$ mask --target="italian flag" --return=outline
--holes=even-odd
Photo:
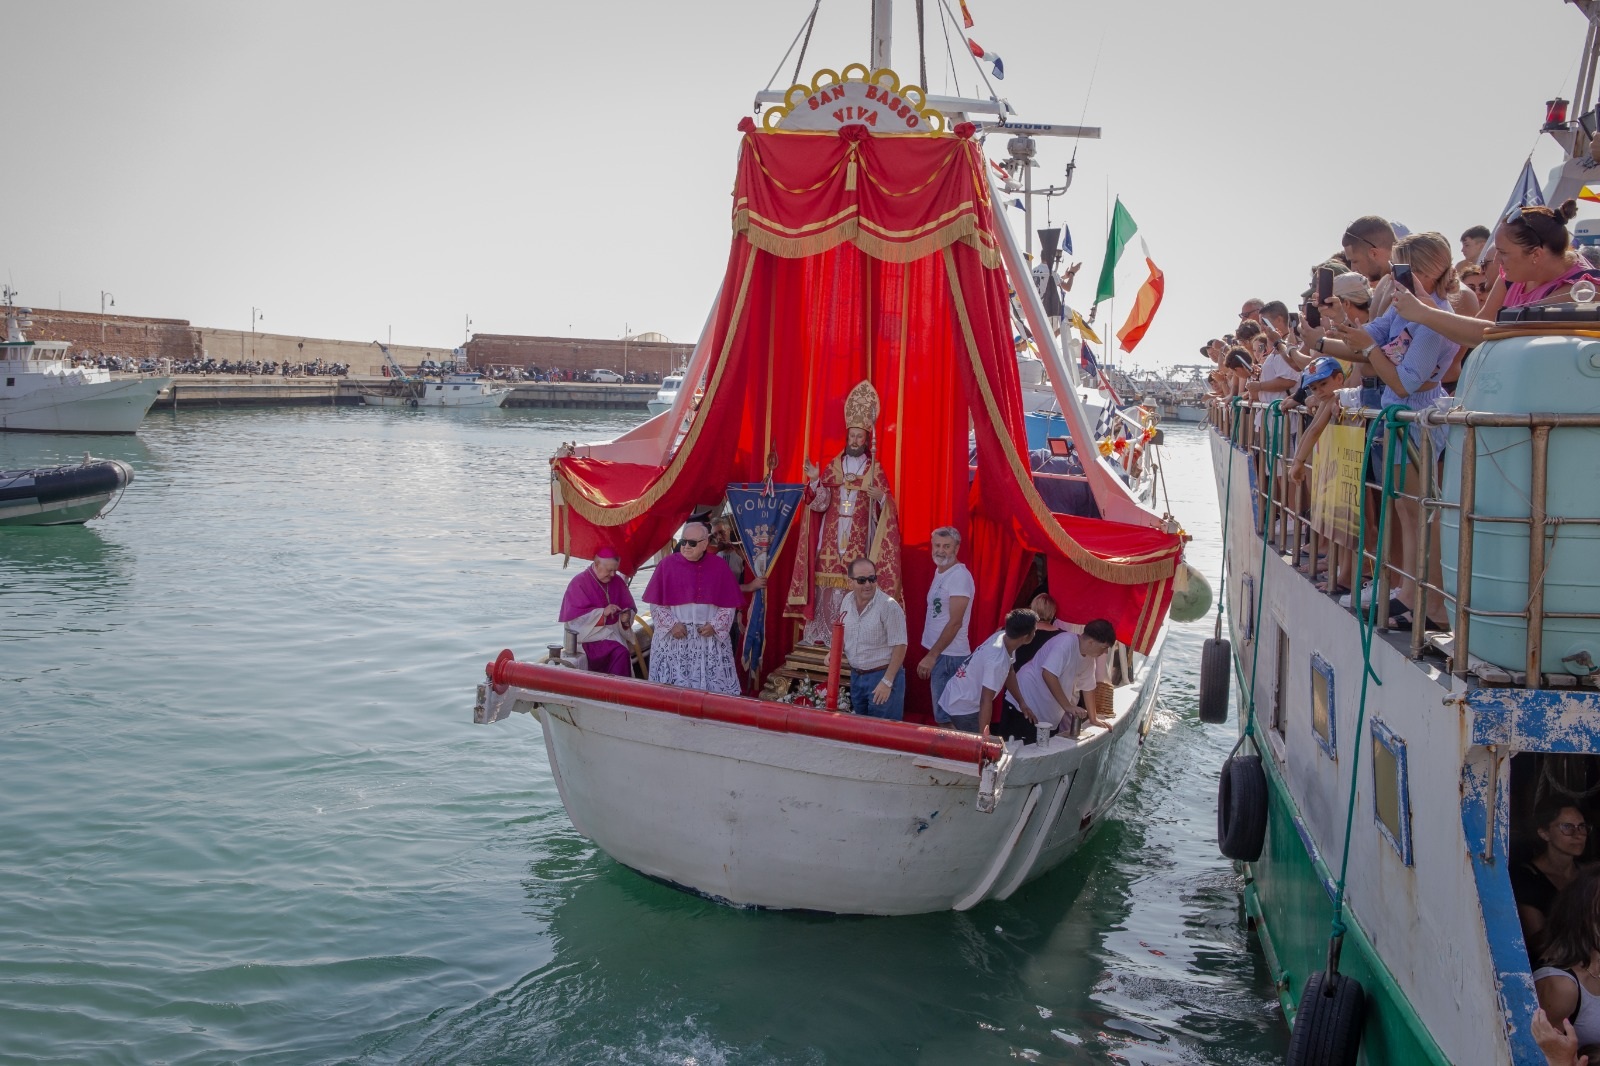
[[[1122,350],[1131,353],[1147,331],[1162,300],[1164,292],[1164,275],[1150,257],[1147,245],[1141,238],[1141,249],[1144,255],[1149,273],[1148,277],[1135,296],[1133,308],[1124,324],[1116,333]]]

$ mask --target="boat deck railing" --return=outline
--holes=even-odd
[[[1390,590],[1396,577],[1414,581],[1415,594],[1407,607],[1413,619],[1409,645],[1410,658],[1421,661],[1429,644],[1446,653],[1452,674],[1464,680],[1471,674],[1482,683],[1515,685],[1530,689],[1594,685],[1600,676],[1544,675],[1541,671],[1543,624],[1550,619],[1600,619],[1600,612],[1550,611],[1544,605],[1548,539],[1559,525],[1600,525],[1600,518],[1553,516],[1549,513],[1549,444],[1553,429],[1600,429],[1600,414],[1494,413],[1458,409],[1399,412],[1399,422],[1460,427],[1460,489],[1456,500],[1445,500],[1431,432],[1414,433],[1421,457],[1386,499],[1368,464],[1362,468],[1368,530],[1384,530],[1380,544],[1364,530],[1357,540],[1364,561],[1358,570],[1369,579],[1376,572],[1377,624],[1381,631],[1388,629]],[[1297,483],[1287,475],[1299,441],[1311,417],[1305,408],[1284,411],[1276,450],[1269,434],[1272,403],[1212,401],[1208,423],[1249,455],[1257,475],[1253,489],[1261,520],[1258,532],[1294,564],[1308,557],[1313,581],[1325,550],[1330,564],[1327,595],[1336,595],[1335,544],[1310,521],[1312,478]],[[1474,533],[1481,524],[1522,525],[1541,534],[1528,536],[1527,574],[1531,576],[1526,607],[1518,612],[1477,607],[1472,600]],[[1480,455],[1479,430],[1486,428],[1528,429],[1531,437],[1531,478],[1527,490],[1530,511],[1525,517],[1486,514],[1476,507],[1477,466]],[[1427,531],[1445,510],[1458,511],[1457,594],[1425,580],[1434,564],[1435,535],[1419,535],[1413,558],[1379,566],[1379,560],[1389,558],[1399,522],[1394,508],[1400,498],[1419,505]],[[1521,673],[1474,660],[1466,651],[1474,618],[1514,618],[1526,621],[1525,665]],[[1448,605],[1452,628],[1447,640],[1427,632],[1425,602],[1430,593]],[[1367,434],[1386,417],[1382,409],[1347,409],[1339,425],[1359,424]],[[1352,603],[1361,605],[1361,591],[1351,579]]]

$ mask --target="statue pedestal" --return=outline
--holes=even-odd
[[[800,644],[793,648],[782,665],[769,675],[760,693],[760,699],[777,700],[789,693],[799,681],[808,681],[820,687],[826,686],[828,679],[828,664],[829,648],[825,646]],[[850,670],[847,664],[841,664],[840,685],[842,693],[848,694],[850,682]]]

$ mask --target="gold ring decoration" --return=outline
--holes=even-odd
[[[924,87],[904,83],[890,67],[871,70],[862,63],[850,63],[841,70],[819,69],[809,83],[796,83],[783,93],[782,102],[767,109],[762,115],[761,128],[767,131],[786,129],[797,131],[829,130],[858,121],[877,133],[904,135],[943,134],[949,126],[943,113],[927,106],[928,97]],[[835,110],[845,111],[843,116],[835,117]]]

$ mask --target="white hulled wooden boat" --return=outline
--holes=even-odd
[[[1151,724],[1174,575],[1184,566],[1177,521],[1148,511],[1092,445],[1094,436],[1015,237],[994,209],[998,189],[980,148],[986,130],[1013,134],[1004,100],[932,98],[889,68],[889,35],[878,34],[872,63],[819,72],[811,81],[757,96],[767,108],[758,123],[744,119],[728,269],[705,330],[693,354],[670,407],[617,440],[565,447],[552,462],[552,550],[589,559],[603,546],[619,552],[624,575],[654,559],[692,509],[717,503],[736,485],[800,489],[806,459],[837,454],[844,437],[840,406],[861,380],[884,398],[873,439],[904,539],[892,587],[917,635],[932,569],[925,549],[933,527],[952,523],[968,534],[962,549],[979,582],[969,628],[975,647],[1028,589],[1033,562],[1042,557],[1064,621],[1113,620],[1118,636],[1109,726],[1035,745],[746,697],[712,694],[515,659],[509,650],[488,666],[474,718],[488,724],[525,710],[539,719],[552,772],[573,825],[619,861],[649,876],[734,905],[887,915],[961,909],[1005,896],[1068,858],[1119,795]],[[1014,287],[1068,434],[1081,443],[1092,514],[1055,514],[1043,503],[1030,471],[1009,290]],[[773,600],[747,692],[784,677],[800,631],[795,598],[783,596],[796,564],[798,533],[759,553]],[[908,707],[927,706],[926,687],[913,680]],[[1035,124],[1030,131],[1071,135],[1093,131]]]

